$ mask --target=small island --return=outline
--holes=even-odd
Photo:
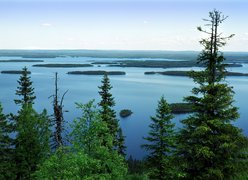
[[[131,110],[127,109],[122,109],[124,110],[121,110],[119,114],[121,116],[119,117],[125,118],[129,116],[133,113]]]
[[[85,67],[91,67],[94,65],[90,64],[36,64],[32,66],[35,67],[40,67],[55,68],[70,68]]]
[[[77,75],[105,75],[103,74],[112,75],[125,75],[126,73],[122,71],[104,71],[101,70],[97,71],[71,71],[66,74]]]
[[[3,74],[22,74],[23,71],[21,70],[5,70],[0,72]],[[26,73],[31,74],[31,72],[29,71]]]
[[[111,61],[100,61],[98,62],[93,62],[90,64],[99,65],[118,65],[118,63]]]
[[[183,114],[192,113],[194,112],[192,108],[192,105],[188,103],[171,103],[170,106],[171,110],[173,114]]]
[[[6,62],[10,63],[23,62],[45,62],[42,60],[33,60],[19,59],[13,60],[15,59],[11,60],[0,60],[1,63],[6,63]]]

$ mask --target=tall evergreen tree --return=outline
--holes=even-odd
[[[23,97],[21,99],[15,100],[16,104],[20,104],[21,108],[16,116],[12,115],[12,121],[14,121],[15,136],[14,145],[15,148],[14,153],[14,159],[16,167],[15,170],[16,179],[31,179],[31,175],[37,168],[38,164],[42,162],[46,158],[47,158],[50,152],[50,141],[51,133],[50,129],[51,123],[49,119],[45,110],[39,115],[33,108],[33,101],[35,98],[34,94],[34,90],[31,79],[28,75],[29,73],[25,66],[18,82],[20,86],[17,89],[16,94]]]
[[[13,157],[14,153],[13,152],[13,140],[10,136],[10,133],[13,133],[13,125],[8,121],[8,117],[7,116],[3,114],[3,109],[1,103],[0,104],[0,179],[13,179],[15,178],[13,170],[14,170],[13,163],[14,165]]]
[[[31,174],[37,170],[38,164],[42,163],[48,156],[50,152],[49,142],[51,134],[49,129],[50,125],[50,121],[47,116],[45,111],[41,114],[36,113],[34,109],[32,108],[32,104],[24,104],[17,117],[16,130],[17,133],[15,141],[15,152],[16,174],[17,179],[31,179]]]
[[[101,108],[100,113],[101,111],[101,119],[106,123],[110,133],[112,135],[113,139],[113,144],[114,148],[118,149],[119,152],[122,152],[123,155],[125,151],[124,141],[124,137],[122,133],[123,132],[118,129],[120,129],[118,121],[116,117],[116,113],[113,109],[114,105],[115,107],[115,102],[110,91],[112,88],[110,81],[107,74],[105,74],[101,82],[102,82],[102,85],[98,87],[100,89],[99,93],[101,97],[101,101],[100,101],[99,105]]]
[[[19,86],[17,87],[16,94],[17,95],[21,97],[21,99],[18,99],[14,100],[16,104],[21,105],[30,103],[33,104],[36,97],[34,94],[34,88],[32,87],[32,83],[31,79],[29,75],[30,73],[27,68],[28,67],[24,67],[22,70],[22,73],[18,81]]]
[[[185,98],[187,102],[192,103],[195,113],[188,118],[182,121],[184,127],[182,128],[178,137],[179,143],[178,153],[184,165],[182,168],[186,179],[228,179],[230,178],[240,171],[248,169],[242,164],[246,163],[246,159],[244,149],[247,145],[247,141],[240,129],[234,126],[232,122],[237,119],[239,115],[236,107],[233,106],[233,90],[225,81],[225,67],[223,54],[218,49],[225,45],[227,40],[233,36],[223,37],[221,32],[219,34],[219,27],[227,17],[220,12],[215,10],[209,13],[209,19],[205,19],[210,30],[204,30],[200,27],[197,27],[199,31],[206,33],[209,37],[201,40],[200,43],[203,45],[204,49],[200,54],[198,58],[198,62],[203,64],[206,68],[200,72],[191,72],[190,75],[199,86],[192,89],[193,95]]]
[[[173,117],[170,110],[169,106],[163,96],[158,103],[158,106],[156,110],[156,117],[151,117],[152,123],[149,125],[150,129],[148,137],[144,138],[148,143],[141,146],[150,153],[147,158],[149,172],[149,177],[152,179],[173,179],[174,173],[172,167],[171,160],[173,149],[175,146],[175,137],[173,129],[175,125],[170,121]]]

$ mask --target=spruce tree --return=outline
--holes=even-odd
[[[119,126],[118,130],[117,139],[117,152],[124,157],[126,156],[126,151],[125,140],[125,136],[124,136],[121,128]]]
[[[21,99],[15,100],[16,104],[21,105],[21,109],[19,110],[17,115],[11,115],[12,120],[14,125],[15,136],[14,143],[14,161],[16,166],[15,171],[16,179],[31,179],[31,174],[37,169],[38,165],[44,161],[48,157],[50,153],[50,142],[51,132],[50,130],[51,124],[50,120],[47,115],[46,110],[39,114],[33,109],[33,101],[36,97],[34,95],[34,90],[31,79],[28,75],[29,73],[26,67],[24,67],[22,73],[18,82],[20,86],[17,89],[16,94],[22,97]]]
[[[181,159],[182,168],[186,179],[229,179],[243,170],[247,171],[247,167],[242,165],[247,161],[244,151],[245,147],[247,147],[247,141],[240,129],[234,126],[233,123],[239,116],[237,107],[233,106],[233,97],[234,93],[232,89],[225,80],[225,73],[226,73],[223,54],[218,50],[225,45],[227,40],[234,35],[223,37],[219,31],[219,27],[227,17],[223,16],[221,12],[215,10],[209,13],[209,19],[204,19],[211,30],[204,30],[200,27],[197,29],[210,37],[201,40],[200,43],[203,45],[204,49],[200,54],[198,58],[198,63],[204,64],[205,68],[202,72],[196,72],[192,71],[190,75],[198,86],[199,87],[194,87],[192,91],[193,95],[186,97],[185,100],[193,105],[195,112],[182,122],[184,126],[180,131],[178,138],[179,142],[178,155]]]
[[[37,170],[39,164],[43,162],[49,155],[50,151],[49,143],[51,134],[49,129],[50,125],[50,121],[47,116],[45,110],[42,114],[38,114],[32,107],[32,104],[24,104],[17,117],[16,129],[15,150],[15,155],[16,171],[16,175],[17,179],[31,179],[31,174]]]
[[[0,104],[0,179],[14,179],[14,174],[13,169],[14,171],[13,160],[13,140],[10,136],[10,134],[14,132],[13,129],[13,125],[8,121],[8,117],[7,116],[3,114],[3,109],[1,103]]]
[[[24,67],[22,70],[22,73],[18,81],[17,81],[19,85],[17,88],[16,93],[16,95],[21,96],[21,99],[18,99],[14,100],[16,104],[21,105],[30,103],[33,104],[36,97],[34,94],[34,88],[32,87],[32,83],[31,79],[29,75],[30,73],[27,68],[28,67]]]
[[[118,121],[116,117],[116,113],[113,109],[114,105],[115,107],[115,102],[110,91],[112,88],[110,81],[107,74],[105,74],[101,82],[102,82],[102,85],[98,88],[100,89],[99,93],[101,97],[101,101],[100,101],[99,105],[101,109],[100,111],[101,115],[101,119],[105,122],[106,122],[108,129],[113,138],[113,145],[116,150],[117,148],[120,153],[121,151],[123,155],[125,151],[124,141],[124,137],[122,133],[123,132],[118,129],[120,129]]]
[[[175,125],[170,121],[173,117],[170,110],[169,106],[163,96],[158,103],[158,106],[156,110],[156,116],[150,118],[152,122],[149,126],[150,129],[148,137],[144,138],[148,143],[141,146],[150,153],[147,158],[149,173],[149,177],[152,179],[173,179],[173,171],[171,162],[173,149],[175,146],[175,138],[173,129]]]

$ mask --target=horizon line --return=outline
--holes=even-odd
[[[200,52],[203,50],[180,50],[158,49],[144,50],[146,49],[65,49],[67,48],[63,49],[33,49],[25,48],[27,49],[22,48],[18,49],[10,49],[6,48],[8,49],[0,49],[0,51],[31,51],[166,51],[183,52]],[[240,50],[238,51],[229,50],[219,51],[221,52],[233,52],[248,53],[248,51],[244,51]]]

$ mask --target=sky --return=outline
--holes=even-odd
[[[222,50],[227,51],[248,51],[248,0],[111,0],[8,0],[0,0],[0,49],[73,49],[134,50],[193,50],[197,51],[202,49],[199,40],[205,36],[202,33],[197,31],[197,26],[204,26],[203,18],[208,18],[209,11],[216,9],[228,16],[227,20],[221,25],[220,30],[224,35],[235,34],[235,35]]]

